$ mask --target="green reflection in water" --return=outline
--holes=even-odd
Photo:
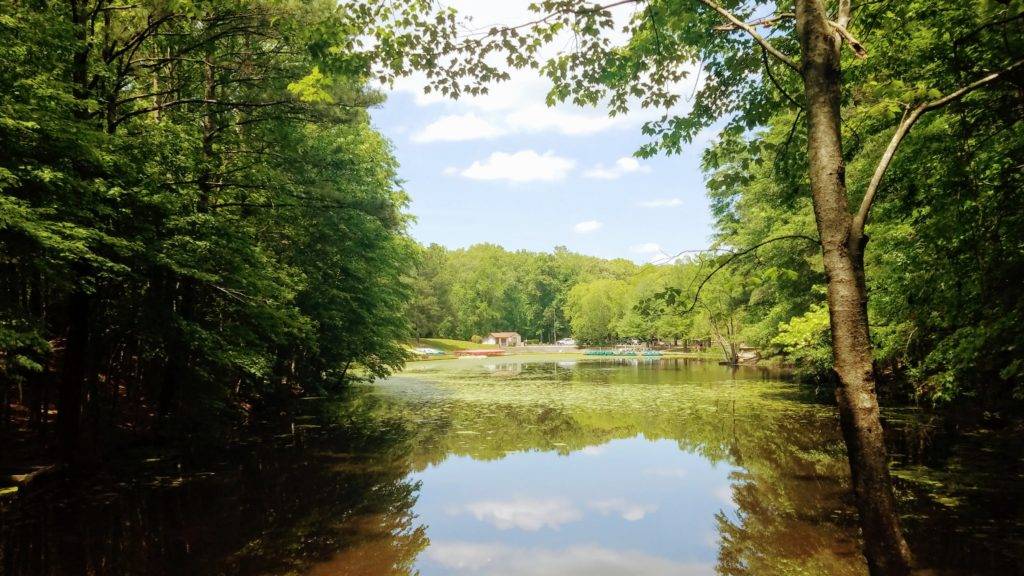
[[[636,437],[675,441],[680,450],[741,468],[732,475],[732,498],[739,508],[735,518],[721,513],[717,519],[720,543],[715,570],[721,574],[864,574],[856,517],[847,486],[848,469],[834,409],[800,388],[754,368],[731,369],[704,362],[681,360],[561,361],[516,358],[422,363],[412,365],[405,373],[373,388],[385,414],[412,423],[415,435],[408,463],[416,471],[441,464],[453,455],[492,461],[520,451],[552,451],[565,455],[615,439]],[[1003,442],[977,453],[978,443],[992,444],[992,436],[959,438],[944,433],[940,422],[923,419],[913,410],[888,411],[891,422],[889,439],[906,527],[915,550],[925,562],[942,574],[1017,574],[1024,554],[1022,543],[1022,462],[1019,442]]]
[[[531,575],[555,566],[560,574],[674,573],[740,575],[864,575],[855,514],[847,489],[847,466],[833,407],[766,372],[685,360],[612,360],[518,358],[414,363],[402,374],[379,384],[353,387],[340,401],[306,401],[305,415],[297,419],[301,439],[288,435],[233,451],[219,465],[194,468],[159,462],[128,470],[98,486],[58,485],[0,512],[0,575],[312,574],[353,576],[458,574]],[[886,412],[901,508],[914,550],[942,574],[1020,574],[1024,556],[1022,492],[1024,469],[1019,434],[989,432],[954,437],[945,422],[907,410]],[[730,507],[703,517],[664,517],[672,498],[685,499],[695,483],[682,479],[678,494],[652,491],[631,503],[615,495],[593,503],[571,502],[558,518],[503,516],[511,505],[567,504],[538,490],[541,481],[580,477],[581,457],[598,447],[664,456],[664,446],[728,473]],[[654,549],[667,533],[677,538],[679,550],[695,548],[687,526],[705,521],[717,535],[706,559],[670,558],[673,546]],[[592,542],[610,532],[625,544],[649,536],[650,550],[628,549],[614,558]],[[491,485],[475,486],[474,497],[486,496],[484,504],[459,499],[460,485],[443,489],[444,482],[467,476],[498,479]],[[468,529],[482,544],[469,548],[450,539]],[[476,563],[482,550],[503,560],[499,563]],[[589,489],[600,491],[603,478],[590,479]],[[500,479],[506,471],[518,474],[513,484]],[[620,487],[629,470],[615,474]],[[461,569],[451,559],[463,553]]]
[[[402,375],[377,387],[378,396],[386,399],[383,409],[415,424],[417,437],[410,459],[415,470],[440,463],[451,454],[494,460],[519,451],[554,451],[565,454],[613,440],[641,435],[648,440],[671,439],[683,451],[698,454],[712,463],[728,463],[743,469],[732,477],[733,500],[740,506],[736,520],[720,514],[717,520],[721,538],[717,567],[721,574],[862,574],[864,570],[854,538],[853,512],[844,496],[846,464],[832,408],[812,402],[798,387],[767,379],[765,374],[748,368],[735,371],[708,363],[677,360],[645,361],[542,362],[461,360],[414,365]]]

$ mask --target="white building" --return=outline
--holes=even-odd
[[[493,332],[483,339],[482,343],[487,344],[496,345],[502,347],[522,346],[522,338],[517,332]]]

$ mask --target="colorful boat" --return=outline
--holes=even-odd
[[[506,350],[496,349],[471,349],[469,350],[464,350],[456,351],[455,355],[459,357],[466,357],[470,358],[477,357],[488,357],[503,356],[507,354]]]
[[[662,352],[655,350],[646,350],[642,351],[632,350],[614,350],[590,349],[583,352],[584,356],[623,357],[636,357],[640,356],[645,357],[658,357],[662,356]]]

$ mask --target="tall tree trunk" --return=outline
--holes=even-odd
[[[182,383],[192,362],[192,349],[186,332],[190,323],[195,322],[199,287],[195,278],[189,275],[181,278],[176,284],[172,281],[172,315],[176,312],[180,326],[172,327],[171,336],[168,346],[168,366],[160,394],[158,406],[158,413],[163,420],[171,413],[176,400],[181,393]],[[208,105],[204,111],[202,122],[203,135],[202,140],[202,153],[203,161],[198,179],[199,197],[196,210],[200,215],[210,211],[210,199],[214,186],[214,140],[217,128],[214,109]],[[211,57],[208,53],[204,60],[203,69],[204,73],[203,98],[210,102],[216,98],[216,85],[215,68]]]
[[[840,129],[841,41],[829,22],[822,0],[798,0],[796,9],[798,34],[801,42],[808,125],[808,159],[815,216],[823,251],[823,261],[826,274],[835,371],[839,381],[836,390],[841,425],[850,464],[852,485],[860,518],[869,570],[873,576],[901,576],[909,573],[912,557],[901,531],[891,480],[876,394],[867,313],[867,294],[864,279],[863,240],[851,234],[852,216],[847,195]]]
[[[67,463],[72,463],[77,459],[80,440],[80,429],[83,383],[85,379],[89,333],[89,296],[79,287],[69,298],[69,321],[65,347],[63,371],[58,392],[58,435],[62,458]]]
[[[68,316],[63,368],[58,389],[58,438],[63,460],[69,464],[77,460],[80,441],[83,386],[87,375],[87,360],[89,336],[89,310],[92,299],[83,285],[89,270],[84,263],[74,267],[77,282],[66,302]],[[76,45],[71,68],[72,91],[77,103],[74,114],[79,121],[88,121],[87,100],[89,96],[89,51],[86,2],[71,0],[71,17]]]

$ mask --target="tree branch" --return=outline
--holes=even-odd
[[[851,0],[839,0],[838,7],[837,18],[836,23],[844,29],[848,26],[851,20]]]
[[[868,216],[879,187],[885,174],[898,148],[912,127],[923,114],[960,100],[968,94],[1004,76],[1008,73],[1024,65],[1024,58],[1001,70],[992,73],[968,85],[935,100],[920,104],[912,108],[908,108],[881,158],[869,183],[858,211],[851,223],[851,233],[856,236],[863,235]]]
[[[747,23],[748,26],[753,27],[770,27],[783,20],[795,18],[795,13],[789,12],[785,12],[762,18]],[[714,30],[725,31],[734,30],[738,28],[734,23],[727,23],[715,27]]]
[[[820,245],[820,240],[801,234],[794,234],[775,237],[764,241],[742,250],[737,251],[732,253],[709,273],[700,283],[697,288],[692,301],[688,307],[680,312],[680,314],[686,314],[692,311],[696,307],[700,300],[700,294],[704,286],[720,271],[737,259],[773,242],[790,239],[799,239],[811,242],[816,245]]]
[[[773,166],[777,172],[778,170],[779,160],[786,154],[794,136],[804,110],[799,108],[790,129],[786,140],[783,146],[776,154],[773,162]]]
[[[767,75],[777,90],[791,103],[799,110],[803,110],[803,106],[797,101],[783,88],[778,80],[773,74],[770,67],[770,63],[768,59],[768,51],[762,46],[762,58],[764,67]]]
[[[749,35],[759,44],[774,57],[782,62],[796,72],[800,74],[800,68],[797,63],[780,51],[757,32],[753,26],[744,22],[712,0],[699,0],[704,4],[717,12],[734,26],[745,31]]]
[[[199,104],[219,107],[225,110],[265,108],[287,105],[298,105],[297,101],[286,99],[262,102],[249,102],[245,101],[237,102],[203,98],[184,98],[154,106],[133,110],[118,117],[112,124],[117,126],[129,119],[136,116],[156,111],[161,111],[189,104]],[[346,105],[338,105],[344,107],[351,107]]]
[[[837,31],[841,37],[851,48],[857,57],[862,59],[867,56],[867,52],[863,45],[848,31],[844,25],[836,22],[829,22],[833,29]]]

